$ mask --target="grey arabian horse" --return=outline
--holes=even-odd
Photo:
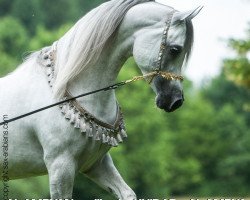
[[[187,12],[179,12],[170,7],[148,0],[111,0],[94,9],[82,18],[61,38],[52,45],[34,53],[12,73],[5,77],[0,79],[0,115],[16,116],[56,102],[59,100],[114,84],[117,76],[124,63],[129,57],[133,56],[139,68],[144,75],[156,70],[173,74],[167,79],[159,73],[150,79],[150,85],[156,94],[156,103],[158,107],[168,112],[172,112],[181,106],[183,102],[183,93],[180,79],[176,78],[180,76],[183,63],[189,58],[193,40],[193,30],[191,21],[199,12],[200,8]],[[6,154],[1,154],[1,164],[0,169],[4,171],[8,166],[8,175],[10,179],[14,179],[49,174],[51,199],[71,199],[75,174],[80,171],[106,190],[110,191],[118,198],[125,200],[136,199],[136,195],[124,181],[115,167],[108,152],[112,146],[116,146],[127,137],[120,109],[116,99],[114,90],[97,93],[83,98],[76,101],[72,101],[11,123],[8,129],[8,147],[2,148],[3,152],[8,152],[8,160]]]

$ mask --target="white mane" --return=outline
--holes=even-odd
[[[54,92],[55,96],[61,98],[65,93],[68,83],[74,79],[78,74],[92,64],[96,62],[102,51],[106,43],[110,37],[116,30],[119,25],[127,12],[130,8],[137,4],[147,2],[151,0],[113,0],[103,4],[90,12],[77,22],[58,42],[58,46],[56,66],[55,65],[56,78],[54,86]]]

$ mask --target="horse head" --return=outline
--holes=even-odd
[[[165,72],[180,76],[182,69],[182,67],[188,59],[191,52],[193,41],[193,28],[191,20],[201,11],[201,6],[195,9],[187,12],[179,12],[170,7],[161,6],[157,8],[157,12],[154,11],[154,7],[149,8],[150,4],[151,3],[138,5],[148,10],[148,15],[151,19],[151,23],[145,27],[142,28],[136,33],[133,48],[133,55],[136,62],[141,71],[145,75],[153,71],[158,71]],[[150,81],[150,85],[156,94],[156,104],[158,108],[163,109],[167,112],[172,112],[181,107],[184,101],[184,97],[181,80],[177,79],[165,79],[159,74]]]

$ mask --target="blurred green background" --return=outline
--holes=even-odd
[[[230,39],[227,46],[235,53],[234,57],[227,58],[223,61],[221,73],[207,84],[194,87],[191,81],[185,80],[184,84],[186,100],[183,107],[174,113],[168,114],[157,109],[154,104],[154,93],[145,82],[139,82],[125,87],[117,91],[118,98],[124,113],[129,137],[126,143],[110,151],[118,169],[126,181],[135,191],[139,198],[164,198],[180,196],[202,197],[211,196],[220,196],[243,197],[250,196],[250,65],[248,55],[250,48],[250,29],[246,33],[245,38],[240,39]],[[49,45],[65,33],[75,22],[79,18],[89,10],[100,4],[102,0],[53,0],[0,0],[0,77],[12,71],[21,63],[23,58],[30,52],[35,51],[44,46]],[[10,181],[10,198],[49,198],[48,176]],[[115,199],[89,180],[83,175],[79,174],[76,179],[74,189],[74,199],[88,199],[101,198],[109,200]],[[140,73],[131,58],[123,68],[119,78],[123,80]]]

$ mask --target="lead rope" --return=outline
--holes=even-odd
[[[38,109],[24,114],[10,119],[4,121],[0,123],[0,126],[4,125],[4,124],[12,122],[17,120],[34,114],[42,111],[56,106],[73,100],[86,96],[97,93],[103,91],[107,91],[116,89],[121,87],[127,84],[141,80],[154,77],[157,75],[161,75],[164,79],[171,80],[178,80],[183,81],[183,76],[177,75],[171,73],[163,72],[159,72],[155,71],[148,74],[140,76],[136,76],[131,79],[114,84],[106,87],[89,92],[73,97],[60,101],[55,103]]]

